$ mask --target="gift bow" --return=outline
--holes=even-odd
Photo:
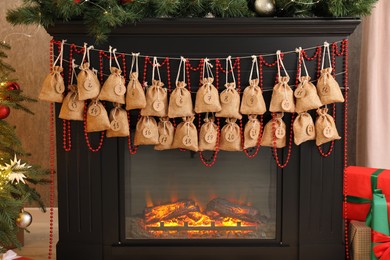
[[[385,260],[390,259],[390,236],[383,234],[374,230],[372,232],[372,239],[374,243],[381,243],[374,246],[373,249],[375,255],[378,259],[382,259]]]
[[[21,257],[17,255],[14,251],[10,250],[7,251],[7,252],[3,254],[2,260],[11,260],[20,258]]]

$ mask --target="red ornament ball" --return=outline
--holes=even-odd
[[[8,117],[10,113],[10,108],[7,106],[0,105],[0,119],[4,119]]]
[[[14,82],[7,82],[7,86],[6,84],[7,88],[5,89],[10,90],[20,90],[20,85],[18,83]]]

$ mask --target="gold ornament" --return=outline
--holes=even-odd
[[[270,16],[274,14],[275,10],[275,1],[273,0],[255,0],[254,4],[254,8],[257,14],[261,16]]]
[[[20,228],[24,229],[31,225],[32,221],[32,216],[29,212],[25,211],[21,211],[19,214],[17,219],[16,220],[16,225]]]

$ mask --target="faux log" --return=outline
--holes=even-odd
[[[173,203],[156,206],[146,208],[144,211],[145,223],[147,224],[151,224],[179,217],[187,214],[191,212],[200,212],[199,208],[194,201],[190,200],[182,200],[177,202]]]
[[[233,203],[223,199],[218,198],[209,202],[206,209],[206,214],[213,218],[215,217],[217,212],[221,217],[230,217],[242,220],[242,221],[255,222],[260,222],[260,212],[256,208],[248,206]]]

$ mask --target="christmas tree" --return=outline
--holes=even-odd
[[[0,42],[0,252],[4,252],[8,246],[16,246],[20,247],[20,244],[16,237],[16,235],[20,228],[24,228],[28,223],[21,223],[18,217],[23,216],[22,208],[26,203],[37,202],[44,211],[45,209],[39,193],[35,190],[34,186],[38,184],[49,183],[46,178],[48,171],[43,170],[37,166],[31,166],[17,158],[20,156],[27,156],[15,132],[15,128],[3,120],[10,114],[10,108],[20,109],[32,114],[30,110],[20,103],[25,101],[29,102],[34,100],[22,94],[19,86],[9,78],[14,69],[7,63],[3,60],[7,57],[5,51],[11,48],[5,42]]]
[[[83,20],[89,30],[90,34],[94,36],[97,41],[104,41],[111,30],[119,26],[130,23],[134,23],[144,18],[161,17],[159,18],[174,17],[213,17],[253,17],[257,15],[255,11],[255,5],[256,0],[214,0],[55,0],[23,0],[24,4],[20,7],[12,10],[8,10],[7,16],[7,20],[14,25],[21,24],[40,24],[46,27],[52,25],[60,21],[65,22],[73,20]],[[283,17],[356,17],[368,15],[378,0],[302,0],[298,1],[294,0],[270,0],[271,3],[275,5],[275,13],[270,14]]]

